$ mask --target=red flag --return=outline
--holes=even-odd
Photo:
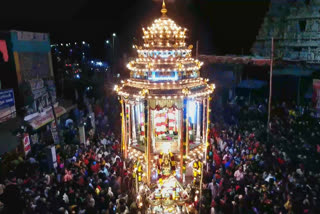
[[[237,139],[240,143],[241,139],[241,135],[238,135],[238,139]]]
[[[0,40],[0,51],[2,54],[3,60],[4,62],[8,62],[9,54],[8,56],[8,51],[7,47],[6,42],[5,40]]]

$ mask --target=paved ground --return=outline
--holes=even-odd
[[[18,128],[19,122],[18,123],[19,119],[17,118],[15,118],[3,123],[0,123],[0,155],[1,155],[6,152],[14,150],[18,144],[19,143],[20,143],[17,137],[12,134],[12,132]]]

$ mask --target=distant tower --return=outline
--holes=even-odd
[[[320,0],[314,0],[306,1],[302,0],[296,1],[287,0],[283,1],[276,0],[272,0],[270,8],[264,20],[252,49],[253,54],[268,57],[270,56],[270,49],[271,37],[274,37],[275,41],[275,57],[285,60],[293,60],[304,61],[308,63],[316,64],[320,64],[320,50],[319,45],[320,39],[319,35],[320,31],[320,17],[319,13],[320,9]]]

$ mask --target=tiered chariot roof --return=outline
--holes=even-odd
[[[115,89],[122,97],[140,98],[171,99],[187,97],[194,97],[203,96],[211,93],[214,89],[214,85],[208,85],[207,80],[200,77],[200,69],[203,63],[192,57],[192,44],[188,48],[185,41],[187,29],[179,26],[166,15],[167,11],[164,2],[161,11],[162,17],[155,20],[151,26],[143,30],[143,35],[144,42],[143,46],[136,46],[138,57],[134,60],[129,62],[127,67],[130,71],[130,79],[122,82],[121,86],[116,86]]]

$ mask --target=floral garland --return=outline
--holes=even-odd
[[[186,159],[187,161],[185,154],[183,157],[183,162],[182,171],[185,175],[186,171]]]
[[[161,166],[163,162],[163,159],[164,155],[162,151],[159,155],[158,164],[157,164],[159,180],[159,184],[162,185],[163,183],[162,175]],[[176,164],[173,153],[171,152],[168,153],[170,160],[171,172],[174,177],[176,174]]]
[[[195,184],[196,181],[200,178],[201,174],[201,168],[202,164],[201,161],[195,161],[193,164],[193,183]]]
[[[174,110],[180,110],[182,109],[177,107],[179,106],[173,104],[171,107],[163,106],[162,106],[158,104],[158,106],[157,104],[154,108],[150,108],[151,110],[155,110],[159,111],[165,108],[171,109]]]
[[[135,180],[136,176],[138,176],[138,181],[141,182],[142,180],[142,171],[143,173],[142,168],[142,166],[140,162],[138,160],[133,166],[133,171],[132,175]]]

